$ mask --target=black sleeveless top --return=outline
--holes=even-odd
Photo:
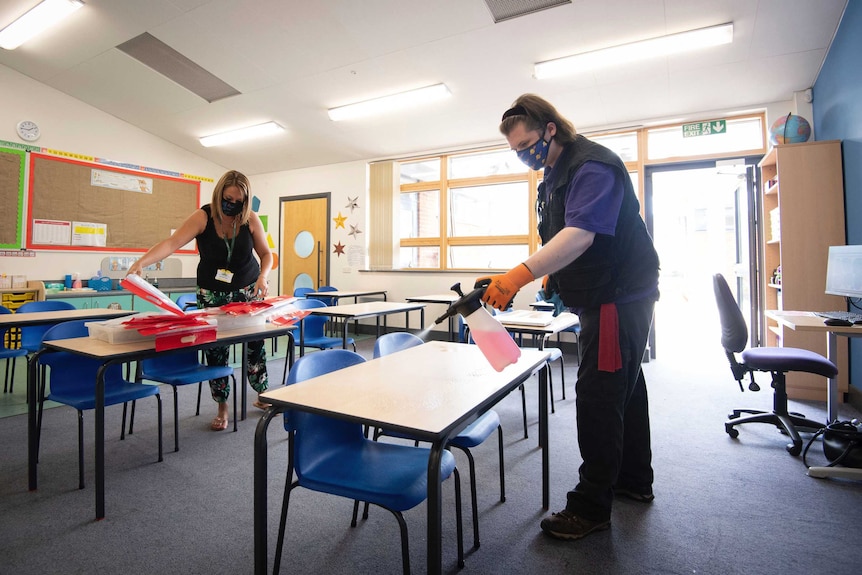
[[[255,282],[260,273],[259,263],[253,255],[253,239],[249,224],[245,224],[236,230],[236,236],[230,262],[228,262],[228,250],[226,242],[230,243],[230,238],[222,238],[217,232],[210,205],[208,204],[200,208],[208,215],[207,223],[204,231],[196,237],[197,247],[200,254],[200,259],[197,269],[197,283],[200,288],[224,292],[235,291],[246,287]],[[217,270],[227,268],[233,275],[232,281],[228,283],[216,279]]]
[[[573,142],[566,145],[553,169],[558,175],[552,183],[554,189],[546,190],[544,181],[539,187],[538,201],[539,215],[539,234],[544,244],[565,227],[565,207],[569,183],[583,164],[588,161],[600,162],[616,170],[624,183],[625,190],[614,236],[596,233],[592,245],[578,258],[550,276],[550,289],[559,293],[564,304],[569,307],[579,308],[596,307],[605,303],[629,301],[657,293],[659,270],[658,256],[639,211],[639,204],[626,168],[618,156],[606,148],[578,134]]]

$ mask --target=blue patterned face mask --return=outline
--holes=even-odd
[[[545,131],[543,130],[542,135],[536,143],[522,150],[517,151],[516,154],[520,161],[532,169],[536,171],[542,170],[545,166],[547,159],[549,147],[549,142],[544,140]]]
[[[242,212],[243,206],[243,202],[231,202],[223,198],[222,203],[222,212],[227,216],[234,216],[238,215]]]

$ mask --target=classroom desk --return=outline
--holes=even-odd
[[[92,309],[82,309],[47,311],[27,313],[0,314],[0,328],[6,329],[49,324],[54,324],[66,321],[91,319],[96,320],[110,319],[135,314],[133,310],[122,310],[96,308]]]
[[[255,434],[254,461],[254,503],[255,573],[267,573],[267,429],[272,418],[285,409],[295,409],[402,432],[432,444],[428,467],[427,532],[427,573],[441,573],[442,555],[441,535],[442,493],[439,466],[442,451],[449,440],[528,378],[534,370],[547,364],[548,353],[537,350],[524,350],[518,362],[499,372],[494,371],[477,346],[434,341],[302,382],[267,392],[262,397],[272,404],[259,422]],[[542,451],[543,508],[548,509],[548,449]],[[547,406],[547,367],[540,371],[539,404]],[[540,416],[540,431],[547,445],[547,416]],[[546,406],[539,414],[547,412]]]
[[[36,435],[37,373],[38,359],[42,354],[54,351],[64,351],[77,354],[103,361],[95,380],[95,447],[96,487],[95,504],[97,521],[105,517],[105,500],[104,391],[104,373],[109,365],[143,360],[160,355],[242,343],[242,376],[243,410],[245,410],[245,396],[247,384],[247,358],[246,349],[248,342],[287,335],[290,353],[287,361],[293,363],[293,325],[286,326],[266,325],[250,327],[218,333],[216,341],[159,352],[155,352],[155,341],[151,340],[119,344],[112,344],[89,337],[47,341],[42,349],[34,355],[28,366],[28,468],[29,490],[37,490],[37,440]]]
[[[305,294],[305,298],[332,298],[334,305],[338,305],[341,298],[354,298],[354,303],[359,303],[359,297],[363,297],[375,295],[382,295],[384,301],[387,301],[387,290],[375,290],[339,290],[315,292],[309,292]],[[358,320],[355,324],[355,330],[358,330]],[[385,326],[385,318],[384,320],[384,328]]]
[[[376,327],[378,338],[380,334],[380,318],[389,315],[397,313],[405,313],[405,330],[409,330],[409,312],[423,309],[425,304],[389,302],[369,302],[309,309],[310,314],[323,315],[342,319],[342,347],[346,349],[347,345],[347,325],[350,320],[356,320],[374,317],[377,321]],[[304,354],[304,325],[300,326],[300,356]]]
[[[413,303],[420,303],[443,304],[448,307],[462,297],[454,293],[450,292],[449,293],[407,297],[405,301]],[[448,316],[449,341],[457,341],[455,323],[455,315]],[[423,329],[426,327],[425,321],[424,308],[420,312],[420,322]]]
[[[808,331],[825,333],[827,337],[827,358],[836,365],[838,364],[838,351],[837,340],[838,336],[849,337],[862,337],[862,325],[846,326],[826,326],[822,318],[806,311],[790,311],[766,310],[765,315],[780,324],[796,331]],[[814,477],[836,477],[856,479],[862,479],[862,469],[858,469],[838,467],[810,467],[807,474]],[[838,420],[838,377],[828,378],[827,409],[827,424]]]
[[[547,338],[553,334],[557,334],[571,327],[579,324],[579,317],[575,314],[568,312],[563,312],[558,315],[547,326],[534,326],[523,324],[508,320],[505,313],[495,316],[508,331],[520,335],[518,336],[530,335],[537,339],[537,345],[540,350],[544,349],[544,343]]]
[[[382,295],[385,302],[387,298],[387,290],[336,290],[334,291],[310,292],[305,294],[305,298],[333,298],[337,305],[339,299],[343,298],[354,297],[354,303],[358,303],[358,298],[373,295]]]

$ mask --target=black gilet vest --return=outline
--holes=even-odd
[[[554,166],[553,189],[546,194],[544,181],[539,187],[537,211],[539,216],[538,229],[542,242],[546,243],[565,227],[565,206],[569,184],[580,167],[587,161],[596,161],[610,166],[621,176],[625,189],[614,235],[596,234],[592,245],[577,259],[550,276],[550,288],[558,291],[564,304],[574,308],[586,308],[623,300],[628,296],[649,292],[657,288],[659,264],[658,256],[639,211],[639,204],[626,168],[618,156],[606,148],[577,134],[573,143],[567,144]]]

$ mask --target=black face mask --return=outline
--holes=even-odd
[[[244,202],[231,202],[227,200],[223,199],[221,205],[223,213],[227,216],[234,216],[239,215],[242,211]]]

